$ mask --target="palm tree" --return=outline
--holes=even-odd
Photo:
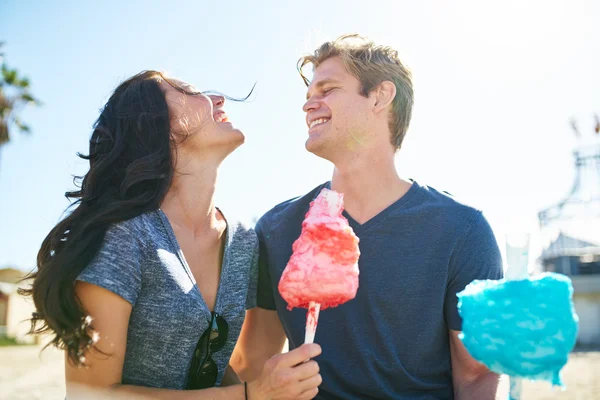
[[[9,68],[4,62],[4,55],[2,51],[3,42],[0,42],[0,108],[0,148],[10,141],[12,131],[15,129],[22,133],[28,133],[31,129],[20,119],[19,114],[23,107],[29,104],[34,105],[42,104],[36,99],[32,95],[29,91],[30,84],[29,80],[25,77],[20,76],[17,70]]]

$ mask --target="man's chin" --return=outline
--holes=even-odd
[[[306,140],[305,145],[306,150],[320,157],[321,157],[320,153],[322,152],[323,148],[324,147],[322,142],[317,135],[313,135],[315,136],[311,136]]]

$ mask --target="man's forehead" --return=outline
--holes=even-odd
[[[313,77],[313,81],[328,79],[341,80],[346,72],[346,70],[342,62],[337,57],[333,57],[326,60],[317,66],[314,71]]]
[[[322,70],[320,66],[315,69],[314,74],[310,82],[309,89],[314,87],[318,87],[322,86],[327,83],[337,83],[342,82],[344,78],[343,71],[340,71],[334,68],[328,68],[326,65]]]
[[[326,60],[320,64],[314,70],[313,76],[307,89],[307,99],[312,92],[328,84],[338,84],[343,83],[348,74],[341,60],[337,57],[333,57]]]
[[[313,78],[309,87],[309,89],[312,87],[319,87],[324,85],[328,83],[339,83],[342,81],[338,77],[334,75],[324,76],[319,76],[315,75]]]

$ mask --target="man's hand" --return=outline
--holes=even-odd
[[[255,380],[259,375],[265,363],[273,356],[281,352],[285,342],[286,336],[276,311],[258,308],[254,308],[246,311],[246,316],[239,339],[230,360],[230,364],[241,380],[249,382]]]
[[[470,355],[462,342],[458,337],[459,331],[450,330],[450,344],[454,392],[457,400],[468,400],[472,399],[485,400],[495,400],[498,389],[499,376],[491,371],[484,365],[480,363]]]
[[[319,371],[319,365],[314,361],[307,361],[321,353],[321,347],[316,344],[305,344],[287,353],[274,356],[266,362],[257,380],[248,383],[248,399],[253,400],[282,400],[293,399],[306,400],[314,398],[318,392],[318,387],[322,381]]]

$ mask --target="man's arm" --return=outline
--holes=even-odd
[[[499,381],[499,376],[475,360],[468,352],[458,336],[462,327],[462,320],[459,314],[457,306],[458,301],[457,294],[475,279],[501,279],[503,274],[502,258],[493,231],[484,216],[479,211],[474,217],[465,234],[458,242],[456,249],[453,254],[449,270],[449,281],[447,289],[445,305],[445,316],[449,329],[450,348],[454,389],[456,399],[472,399],[491,400],[495,399]]]
[[[259,375],[266,361],[270,359],[273,355],[281,353],[285,342],[286,336],[276,311],[256,307],[247,311],[246,316],[239,339],[230,360],[230,364],[239,377],[243,381],[252,381]]]
[[[457,400],[468,400],[473,399],[488,400],[492,400],[496,399],[499,381],[499,375],[490,371],[486,366],[478,362],[470,355],[462,342],[458,337],[460,331],[450,330],[450,341],[452,372],[454,389],[454,393]]]

